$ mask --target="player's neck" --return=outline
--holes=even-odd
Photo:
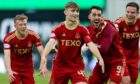
[[[27,31],[25,34],[22,34],[17,31],[15,31],[15,34],[18,39],[25,39],[27,35]]]
[[[79,23],[78,21],[73,21],[75,22],[69,21],[65,20],[67,21],[64,22],[67,29],[72,30],[76,28]]]

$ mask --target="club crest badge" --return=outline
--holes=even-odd
[[[79,39],[80,38],[80,34],[78,33],[76,33],[75,36],[76,39]]]
[[[139,30],[138,26],[135,26],[134,30],[135,28],[135,31],[139,31]]]
[[[18,44],[16,44],[13,46],[17,48],[18,46]]]
[[[127,28],[124,28],[123,31],[127,31]]]
[[[28,47],[31,47],[32,45],[32,43],[30,42],[28,42]]]
[[[64,33],[61,35],[64,37],[67,35]]]

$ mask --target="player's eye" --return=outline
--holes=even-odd
[[[96,16],[98,14],[93,13],[92,16]]]

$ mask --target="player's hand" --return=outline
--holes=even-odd
[[[127,18],[124,16],[122,16],[118,18],[115,22],[116,23],[114,24],[119,23],[126,20]]]
[[[54,53],[58,52],[58,49],[54,47],[52,48],[52,52],[56,52]]]
[[[40,67],[39,70],[40,70],[40,74],[38,74],[44,77],[46,77],[46,75],[48,71],[48,69],[46,67],[46,62],[47,62],[45,58],[43,59],[41,59]]]
[[[102,73],[104,73],[105,70],[104,63],[103,59],[100,59],[99,61],[99,65],[100,65],[102,69]]]
[[[11,82],[12,82],[16,79],[14,75],[19,74],[17,72],[13,71],[10,69],[8,70],[9,80]]]
[[[40,68],[40,75],[44,77],[46,77],[46,76],[48,72],[48,70],[45,66],[44,68]]]
[[[84,52],[88,50],[89,48],[85,45],[87,44],[84,44],[81,49],[82,52]]]
[[[127,19],[125,18],[127,17],[123,16],[119,18],[121,22],[122,21],[125,21]]]

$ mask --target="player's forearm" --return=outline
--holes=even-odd
[[[50,50],[49,49],[46,49],[48,46],[46,45],[45,49],[44,49],[44,51],[41,56],[40,69],[41,67],[46,67],[47,63],[48,54],[49,54],[49,52],[51,51],[51,49]],[[50,48],[50,47],[49,48]]]
[[[46,66],[47,62],[48,55],[53,48],[55,44],[56,41],[54,39],[50,39],[48,43],[46,44],[45,48],[41,57],[42,58],[41,61],[41,66],[44,67]]]
[[[46,59],[48,55],[53,48],[54,46],[54,41],[53,44],[51,40],[49,40],[49,41],[46,45],[44,50],[43,53],[42,57],[46,57]]]
[[[7,71],[11,70],[11,61],[10,54],[10,50],[4,50],[4,59],[7,70]]]
[[[101,54],[100,53],[98,49],[95,45],[95,44],[91,42],[87,44],[89,45],[88,46],[90,50],[94,55],[95,53],[95,55],[98,60],[102,60]]]
[[[40,55],[41,59],[43,59],[42,54],[43,56],[43,46],[38,46],[37,48]]]
[[[40,55],[41,57],[43,53],[43,46],[41,45],[42,46],[38,46],[37,48]]]
[[[7,71],[10,72],[8,71],[13,69],[11,69],[11,65],[10,56],[4,56],[4,59]]]
[[[41,59],[40,64],[40,68],[43,67],[45,67],[46,63],[46,58],[44,57],[43,59],[43,46],[38,46],[37,49],[40,55]]]

